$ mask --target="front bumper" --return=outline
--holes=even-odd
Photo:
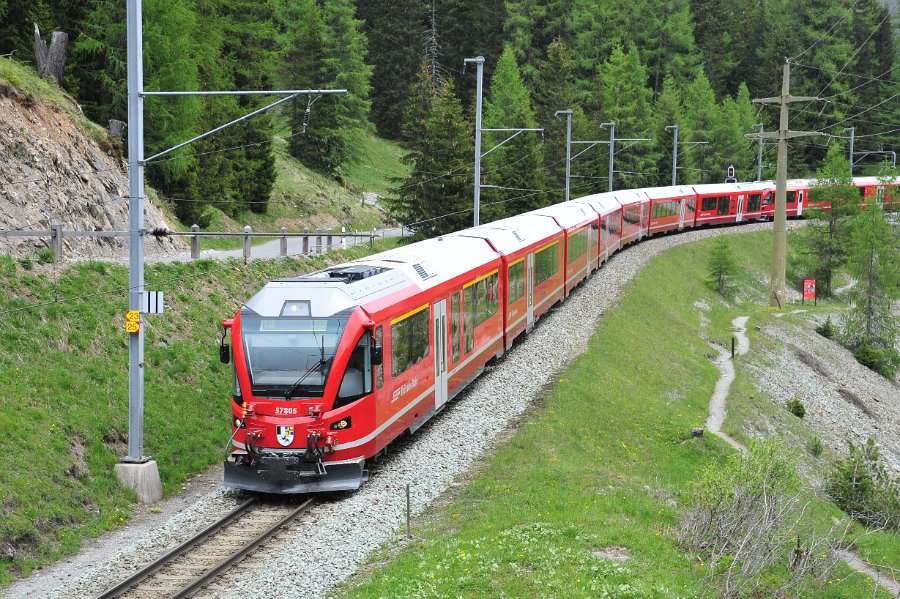
[[[281,456],[264,455],[254,459],[251,464],[240,464],[228,458],[224,463],[224,483],[227,487],[265,493],[288,494],[327,492],[357,490],[368,478],[368,472],[364,467],[365,459],[361,457],[356,459],[333,462],[324,462],[325,475],[317,472],[316,463],[304,461],[302,457],[289,455]]]

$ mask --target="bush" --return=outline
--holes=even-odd
[[[788,410],[794,415],[802,419],[805,415],[806,411],[804,406],[801,401],[795,398],[791,398],[793,399],[788,400],[786,404]]]
[[[836,559],[830,548],[837,542],[834,533],[838,525],[827,534],[816,534],[805,529],[803,519],[802,483],[796,471],[796,460],[778,440],[753,441],[747,454],[732,453],[725,465],[711,464],[690,487],[686,496],[689,506],[681,525],[680,536],[683,544],[697,553],[708,567],[708,579],[718,585],[721,597],[760,596],[767,594],[765,572],[771,568],[787,568],[793,573],[781,591],[794,590],[798,595],[813,581],[821,584]]]
[[[23,269],[30,272],[33,268],[33,260],[29,257],[23,257],[19,261]]]
[[[54,262],[54,256],[53,251],[49,248],[39,248],[36,253],[37,255],[37,260],[40,265],[49,264]]]
[[[826,483],[826,492],[835,503],[852,517],[865,525],[881,529],[900,530],[900,481],[892,479],[880,462],[878,450],[873,438],[869,437],[865,445],[856,445],[848,440],[848,457],[838,460],[827,476]]]
[[[897,367],[900,366],[900,356],[895,350],[880,348],[867,344],[861,346],[854,351],[854,356],[859,363],[882,375],[889,380],[893,380],[896,375]]]
[[[807,447],[808,452],[815,458],[819,458],[823,452],[824,447],[821,441],[818,437],[814,437],[813,439],[808,442]]]
[[[829,315],[825,322],[815,328],[816,332],[826,338],[830,339],[834,338],[837,331],[831,320]]]

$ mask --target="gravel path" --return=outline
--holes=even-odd
[[[305,598],[329,596],[333,588],[365,563],[372,550],[397,539],[405,521],[405,486],[410,484],[413,518],[469,470],[513,422],[522,417],[563,366],[583,352],[600,316],[614,305],[624,285],[654,256],[675,246],[723,234],[769,230],[772,224],[762,223],[729,228],[695,231],[646,241],[617,254],[596,274],[579,287],[561,307],[541,320],[532,333],[495,368],[485,374],[440,415],[418,432],[410,443],[403,444],[373,472],[369,482],[359,491],[321,504],[219,582],[219,591],[211,589],[206,596]],[[94,595],[210,522],[232,507],[240,495],[218,487],[149,531],[129,535],[130,526],[93,544],[91,559],[59,564],[5,589],[9,597],[71,597]]]
[[[722,430],[726,414],[726,400],[735,377],[735,370],[729,349],[720,349],[718,357],[715,362],[722,374],[716,384],[709,406],[709,414],[706,425],[709,430],[727,442],[738,451],[746,452],[747,448]],[[747,321],[750,317],[744,316],[734,318],[732,323],[737,341],[736,355],[745,355],[749,350],[750,345],[749,340],[745,333]]]

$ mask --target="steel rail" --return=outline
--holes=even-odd
[[[294,510],[280,520],[247,544],[241,549],[215,566],[210,570],[197,578],[191,583],[173,595],[169,599],[180,599],[190,596],[214,580],[227,568],[243,559],[260,545],[273,536],[286,524],[309,509],[316,501],[316,497],[310,497]]]
[[[197,545],[202,541],[231,522],[244,513],[251,507],[258,502],[258,498],[251,498],[238,506],[224,517],[210,525],[189,539],[163,555],[150,564],[139,570],[126,579],[107,589],[94,599],[109,599],[115,597],[120,593],[150,577],[173,559]]]

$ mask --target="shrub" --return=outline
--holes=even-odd
[[[793,573],[783,591],[792,590],[801,595],[805,586],[816,580],[820,585],[837,558],[830,550],[837,542],[834,532],[839,524],[826,534],[816,534],[805,530],[802,519],[805,506],[801,498],[801,482],[796,470],[796,460],[778,440],[753,441],[747,454],[732,453],[725,465],[711,464],[689,488],[686,498],[689,506],[681,525],[680,536],[683,544],[697,553],[708,567],[707,579],[717,584],[722,597],[755,596],[764,594],[767,583],[765,572],[771,568],[784,567]]]
[[[816,327],[815,331],[824,337],[830,339],[834,338],[837,331],[831,320],[829,315],[826,320],[823,324]]]
[[[807,447],[808,452],[815,458],[819,458],[823,452],[824,448],[822,442],[818,437],[814,437],[813,439],[808,442]]]
[[[804,406],[801,401],[795,398],[791,398],[793,399],[788,400],[786,405],[788,410],[794,415],[802,419],[805,415],[806,411]]]
[[[880,348],[867,344],[861,346],[854,351],[854,356],[859,363],[882,375],[889,380],[893,380],[896,374],[897,368],[900,363],[900,355],[896,350]]]
[[[892,479],[880,462],[878,450],[873,438],[869,437],[865,445],[856,445],[848,440],[848,456],[837,461],[827,476],[825,491],[837,505],[855,519],[868,526],[892,530],[900,530],[900,481]]]
[[[33,260],[29,257],[22,257],[19,261],[23,269],[30,272],[33,268]]]
[[[49,264],[54,262],[54,256],[53,251],[49,248],[39,248],[36,253],[37,255],[37,260],[40,265]]]

